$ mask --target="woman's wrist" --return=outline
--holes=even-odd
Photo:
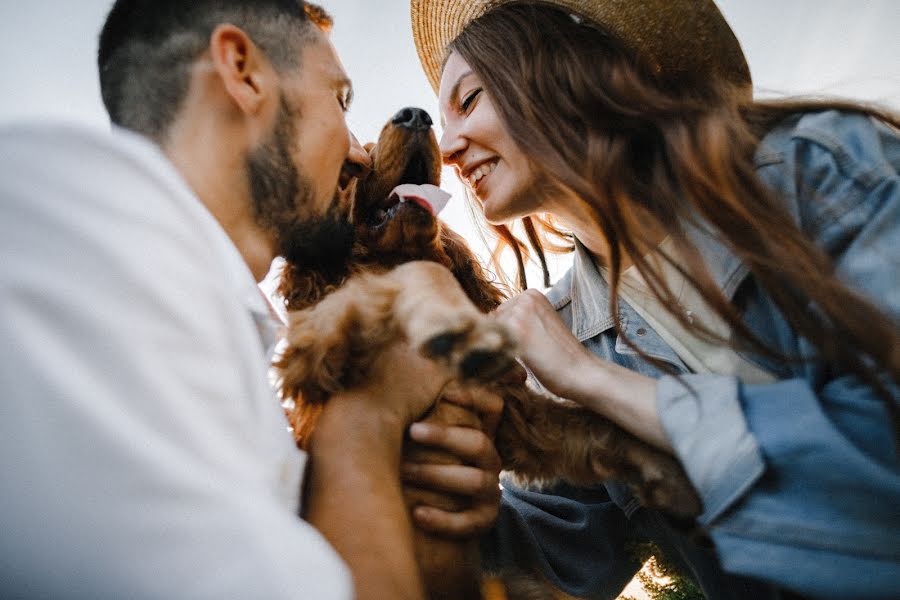
[[[583,353],[566,362],[566,369],[559,381],[563,382],[558,391],[551,390],[561,397],[573,400],[604,415],[607,402],[606,394],[609,390],[609,378],[606,367],[609,363],[600,359],[585,349]]]
[[[591,355],[576,367],[580,374],[572,377],[573,387],[571,394],[566,397],[577,402],[609,419],[634,435],[655,446],[672,453],[672,448],[661,422],[657,408],[656,396],[657,380]]]

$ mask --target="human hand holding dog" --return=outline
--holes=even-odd
[[[422,416],[434,403],[449,377],[445,370],[412,350],[406,343],[400,342],[386,349],[372,367],[363,385],[334,394],[324,406],[309,444],[310,459],[304,501],[304,517],[320,530],[351,567],[356,581],[358,598],[425,598],[424,585],[413,548],[413,533],[398,475],[401,451],[405,429],[412,420]]]
[[[570,388],[581,371],[593,356],[578,340],[560,318],[546,297],[536,290],[529,289],[505,302],[494,312],[498,320],[512,332],[516,340],[519,357],[546,389],[559,396],[569,398],[571,394]]]
[[[493,443],[493,436],[503,410],[503,399],[485,388],[466,389],[449,385],[440,401],[450,402],[474,412],[480,417],[482,428],[446,425],[430,422],[415,422],[409,429],[410,438],[420,444],[445,451],[459,459],[462,464],[432,464],[413,461],[407,457],[401,468],[404,482],[433,491],[470,499],[470,507],[459,511],[448,511],[438,507],[419,505],[413,511],[414,524],[425,531],[444,536],[461,538],[481,535],[492,527],[498,514],[500,494],[499,484],[500,458]]]
[[[560,318],[547,298],[540,292],[529,289],[501,305],[495,312],[499,321],[509,328],[516,340],[520,358],[544,387],[555,395],[575,401],[599,413],[646,442],[670,453],[674,452],[656,409],[656,380],[596,357],[582,345]]]

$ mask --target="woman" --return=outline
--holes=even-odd
[[[519,334],[523,360],[547,390],[590,407],[680,459],[704,503],[698,544],[657,514],[643,509],[615,482],[589,490],[560,490],[558,495],[508,488],[489,552],[499,562],[537,563],[552,582],[576,596],[613,597],[635,567],[623,547],[632,537],[654,539],[674,561],[691,570],[709,597],[893,598],[900,569],[900,473],[898,469],[897,410],[900,373],[900,259],[900,143],[897,117],[848,103],[761,103],[751,100],[749,73],[738,43],[710,0],[557,0],[537,4],[460,0],[412,0],[414,37],[426,73],[438,92],[444,127],[441,149],[477,198],[488,221],[499,226],[522,219],[533,246],[548,234],[571,240],[575,253],[573,268],[546,296],[529,290],[501,307],[500,316]]]

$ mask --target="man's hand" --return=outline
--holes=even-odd
[[[412,425],[409,430],[411,439],[421,444],[449,452],[459,458],[462,464],[455,465],[403,462],[402,473],[405,482],[422,488],[472,499],[470,508],[459,512],[452,512],[429,506],[417,506],[413,512],[413,523],[425,531],[451,537],[469,537],[483,534],[492,527],[498,514],[500,494],[499,482],[500,460],[492,440],[503,409],[503,399],[486,389],[462,390],[455,386],[448,386],[442,399],[472,410],[480,416],[483,429],[420,422]]]
[[[424,589],[413,547],[413,533],[398,476],[404,433],[409,423],[423,415],[434,403],[449,378],[447,371],[416,353],[406,343],[398,343],[385,351],[371,369],[364,385],[333,395],[324,407],[311,440],[304,517],[318,528],[351,567],[360,597],[385,598],[424,598]]]
[[[451,377],[450,373],[433,360],[424,357],[404,342],[398,342],[384,350],[370,369],[363,385],[345,392],[361,399],[366,405],[362,410],[375,409],[397,417],[404,428],[415,420],[422,417],[434,404]]]

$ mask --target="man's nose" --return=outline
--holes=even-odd
[[[397,112],[392,119],[392,124],[398,127],[401,127],[415,131],[424,131],[430,129],[433,123],[432,120],[426,111],[422,109],[414,107],[406,107]]]
[[[357,177],[365,173],[370,170],[372,165],[370,156],[363,147],[353,133],[350,133],[350,146],[344,167],[347,172],[352,176]]]

